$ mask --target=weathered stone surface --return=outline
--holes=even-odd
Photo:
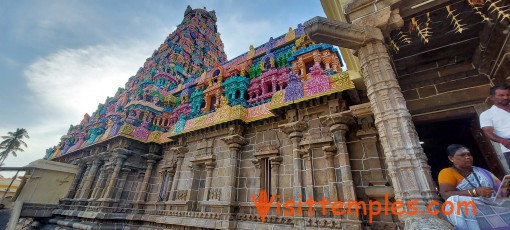
[[[405,229],[408,230],[444,230],[448,229],[451,230],[455,229],[450,223],[442,219],[437,218],[415,217],[411,217],[405,220]]]

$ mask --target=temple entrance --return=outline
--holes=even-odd
[[[503,169],[498,161],[493,149],[486,145],[490,145],[481,134],[481,130],[476,116],[471,116],[466,118],[462,118],[440,121],[419,123],[415,125],[417,131],[425,153],[426,153],[431,170],[433,180],[437,182],[438,175],[441,169],[451,166],[446,149],[451,144],[460,144],[469,148],[474,156],[474,166],[482,167],[489,170],[498,177],[502,177],[504,173]]]

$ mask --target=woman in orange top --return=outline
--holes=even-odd
[[[500,181],[491,173],[484,169],[473,166],[473,156],[467,148],[461,145],[454,144],[447,147],[448,159],[453,163],[451,167],[441,170],[438,180],[441,195],[447,202],[451,202],[451,205],[445,205],[447,214],[453,209],[453,213],[447,216],[449,221],[458,229],[510,229],[510,207],[505,207],[494,202],[495,192],[499,186]],[[477,206],[467,205],[472,201]]]

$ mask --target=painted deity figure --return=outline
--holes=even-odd
[[[285,102],[289,101],[296,100],[303,97],[304,96],[304,92],[303,83],[299,80],[299,76],[293,72],[292,72],[288,74],[289,79],[287,88],[285,90]]]
[[[306,90],[306,96],[317,94],[323,92],[329,91],[331,89],[329,79],[329,77],[323,73],[321,66],[316,64],[310,68],[311,74],[311,78],[305,82]]]
[[[137,119],[136,116],[136,112],[134,110],[130,110],[128,113],[128,115],[126,119],[126,122],[130,124],[133,124],[134,125]]]
[[[89,132],[89,138],[87,142],[89,145],[93,143],[104,131],[104,127],[94,127],[96,128],[91,128]]]
[[[122,125],[121,117],[119,116],[111,116],[110,119],[113,123],[113,125],[110,131],[109,136],[111,137],[117,135]]]
[[[65,138],[64,142],[64,146],[62,148],[62,153],[66,153],[74,144],[75,140],[74,136],[69,137],[71,138]]]
[[[149,133],[148,128],[149,122],[147,121],[143,121],[139,127],[136,127],[133,133],[133,136],[140,139],[145,140],[149,137]]]

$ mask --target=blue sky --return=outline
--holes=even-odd
[[[247,51],[250,44],[257,46],[276,36],[286,33],[291,25],[295,29],[297,25],[315,16],[325,16],[319,0],[270,1],[266,0],[251,1],[245,0],[187,0],[125,0],[121,1],[103,0],[76,1],[72,0],[21,0],[19,1],[0,1],[0,136],[19,128],[26,128],[31,138],[26,141],[29,147],[16,158],[11,156],[6,161],[6,166],[23,166],[34,160],[42,158],[45,153],[45,149],[57,144],[61,136],[65,134],[70,124],[78,124],[86,113],[90,113],[109,96],[113,95],[118,87],[122,87],[129,77],[135,74],[140,66],[176,27],[181,21],[187,4],[194,8],[205,8],[216,11],[218,27],[229,60]]]

